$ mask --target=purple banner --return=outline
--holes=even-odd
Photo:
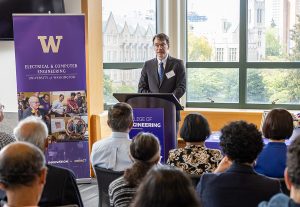
[[[90,168],[89,167],[89,160],[88,141],[80,141],[78,142],[69,142],[53,143],[48,146],[48,149],[46,154],[46,158],[48,162],[48,164],[66,168],[70,169],[74,172],[76,177],[79,178],[86,178],[90,177],[90,175],[89,170],[85,170]]]
[[[85,90],[86,86],[85,47],[84,15],[13,15],[14,32],[17,82],[17,92],[24,92],[61,91]]]
[[[161,151],[162,161],[163,159],[165,154],[164,149],[164,112],[163,108],[134,108],[133,111],[134,118],[134,122],[132,130],[130,132],[130,137],[132,138],[137,134],[142,131],[145,132],[150,132],[157,136],[159,139],[161,147]]]

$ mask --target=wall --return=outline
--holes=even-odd
[[[0,71],[1,69],[0,76],[0,101],[5,107],[5,112],[17,112],[17,104],[16,95],[17,91],[16,82],[16,76],[14,46],[14,41],[0,41]],[[65,5],[66,13],[70,13],[75,14],[81,13],[81,0],[65,0]]]

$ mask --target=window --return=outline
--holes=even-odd
[[[200,21],[195,18],[187,18],[187,84],[187,106],[194,107],[250,108],[262,108],[279,107],[284,107],[290,109],[299,109],[300,97],[299,93],[300,89],[298,82],[300,78],[300,24],[299,1],[263,0],[229,0],[225,1],[209,0],[187,0],[187,15],[206,16],[205,21]]]
[[[154,50],[152,44],[152,38],[156,32],[156,0],[129,0],[125,1],[121,0],[102,0],[103,38],[103,49],[104,59],[104,85],[105,103],[110,104],[117,101],[112,97],[112,93],[117,92],[137,92],[138,80],[139,76],[134,75],[139,74],[144,61],[154,57]]]

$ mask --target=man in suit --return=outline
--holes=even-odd
[[[173,93],[177,99],[180,99],[184,94],[186,90],[186,78],[184,65],[182,60],[174,58],[169,55],[169,37],[163,33],[158,33],[153,38],[153,43],[156,55],[156,58],[146,61],[142,69],[140,78],[138,86],[138,93]],[[179,122],[180,118],[178,110],[176,116],[176,121]]]
[[[262,136],[255,125],[247,123],[243,121],[236,121],[238,122],[233,122],[226,126],[221,130],[220,145],[225,156],[214,173],[203,174],[196,190],[204,207],[241,207],[239,206],[248,207],[257,206],[261,201],[270,199],[275,194],[280,192],[280,185],[279,181],[259,174],[254,171],[253,166],[255,160],[263,147],[263,143]]]
[[[84,207],[82,201],[73,172],[67,169],[49,165],[47,165],[48,171],[46,179],[46,184],[43,191],[39,204],[39,206],[59,206],[63,205],[76,204],[80,207]],[[19,122],[17,126],[14,130],[14,135],[18,141],[28,142],[38,147],[44,152],[46,147],[47,147],[48,141],[47,142],[48,130],[46,124],[40,119],[36,117],[32,116]]]

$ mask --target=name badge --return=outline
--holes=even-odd
[[[169,72],[165,74],[168,79],[169,79],[175,76],[175,74],[174,70],[173,70],[169,71]]]

